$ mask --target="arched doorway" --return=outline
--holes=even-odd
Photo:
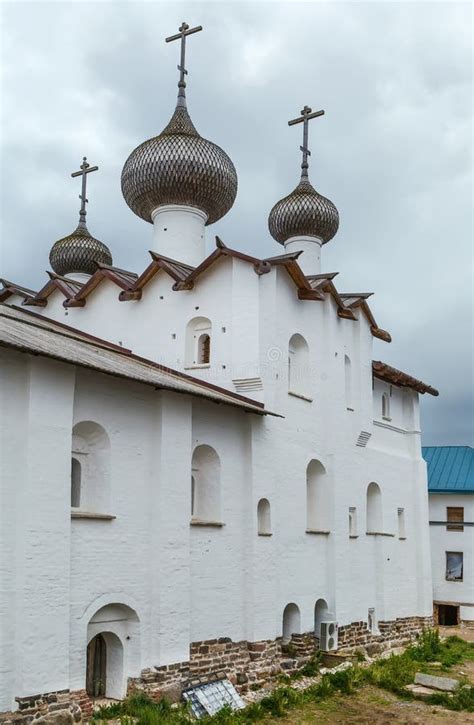
[[[124,652],[122,643],[118,636],[111,632],[101,632],[92,638],[88,645],[87,650],[86,689],[90,697],[105,697],[115,699],[123,698],[124,668]]]
[[[105,637],[101,634],[97,634],[89,643],[87,649],[86,691],[89,696],[93,698],[100,697],[105,697],[106,691],[106,679],[107,655]]]
[[[128,678],[138,676],[141,670],[140,653],[140,628],[138,616],[135,611],[126,605],[116,603],[103,606],[92,616],[87,626],[87,654],[85,658],[85,678],[86,690],[91,697],[103,697],[115,699],[121,699],[126,695]]]

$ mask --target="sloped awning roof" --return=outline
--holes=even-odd
[[[153,387],[196,396],[218,403],[229,405],[261,415],[274,414],[265,409],[262,403],[184,374],[135,355],[130,350],[28,311],[6,305],[0,304],[0,346],[47,357],[114,376],[142,383]]]
[[[401,387],[407,387],[413,389],[422,394],[428,393],[434,396],[439,396],[439,391],[431,386],[415,378],[408,374],[403,372],[380,361],[373,361],[372,366],[373,372],[373,376],[391,384]]]
[[[428,474],[428,490],[432,493],[445,493],[474,494],[474,449],[469,446],[431,446],[422,448],[422,454],[427,464]]]

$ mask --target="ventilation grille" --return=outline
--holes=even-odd
[[[234,385],[236,391],[240,393],[256,391],[263,390],[263,383],[260,377],[253,378],[235,379],[232,381]]]
[[[364,431],[361,431],[356,442],[356,445],[360,447],[366,447],[370,439],[372,434],[368,432]]]

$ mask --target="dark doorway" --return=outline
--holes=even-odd
[[[438,604],[438,621],[439,625],[444,626],[453,626],[458,625],[459,621],[459,607],[451,605],[444,605]]]
[[[106,689],[106,643],[104,638],[101,634],[97,634],[90,642],[87,648],[87,661],[86,684],[86,689],[89,696],[94,698],[101,697],[105,697]]]

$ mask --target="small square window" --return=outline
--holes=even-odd
[[[446,552],[446,581],[463,581],[463,552]]]
[[[446,530],[451,531],[464,531],[463,521],[464,523],[464,507],[447,507],[447,523]]]

